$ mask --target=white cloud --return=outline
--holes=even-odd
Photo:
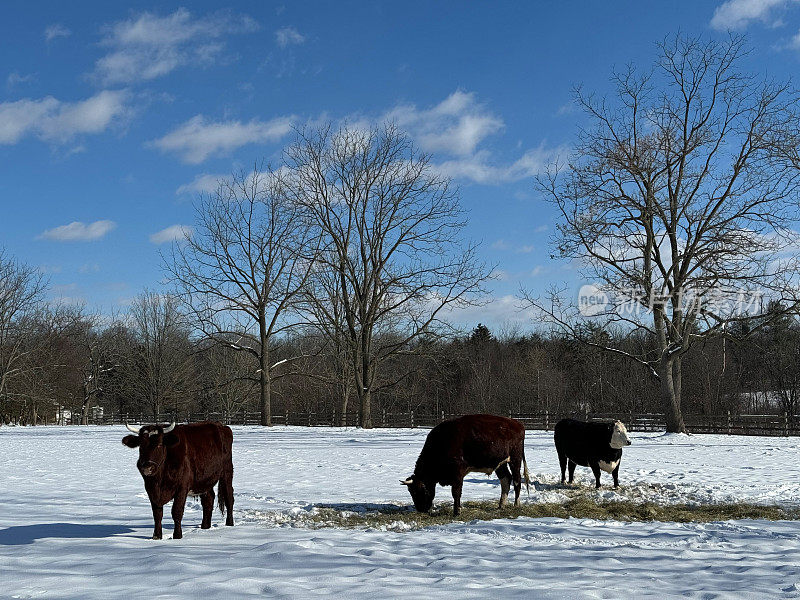
[[[716,8],[710,23],[712,28],[718,30],[738,30],[746,28],[751,22],[757,20],[767,24],[776,24],[777,19],[773,18],[772,14],[775,9],[786,6],[791,0],[728,0]]]
[[[219,181],[227,176],[220,174],[201,174],[196,176],[192,182],[179,186],[176,192],[177,195],[190,194],[209,194],[215,192],[219,185]]]
[[[441,160],[433,165],[441,174],[457,179],[466,179],[483,184],[502,184],[520,180],[537,174],[561,152],[564,148],[550,148],[542,144],[526,151],[517,159],[510,163],[498,162],[491,151],[484,147],[489,137],[504,131],[505,125],[504,120],[481,104],[474,93],[456,90],[441,102],[429,108],[419,108],[412,104],[402,104],[384,113],[379,120],[393,122],[406,131],[422,150],[436,155]],[[353,118],[348,120],[351,126],[359,125],[364,118]]]
[[[477,102],[475,94],[458,90],[430,109],[419,110],[415,105],[400,105],[384,115],[383,119],[393,121],[403,129],[409,132],[422,149],[431,152],[444,152],[455,155],[466,156],[473,154],[478,146],[486,137],[502,130],[504,126],[503,120],[491,113]]]
[[[254,119],[246,123],[238,121],[207,122],[202,115],[197,115],[161,138],[153,141],[152,145],[164,152],[171,152],[179,154],[184,162],[197,165],[213,155],[223,155],[245,145],[255,143],[274,142],[291,132],[292,121],[291,117],[279,117],[266,122]]]
[[[487,303],[475,306],[458,307],[445,311],[449,320],[458,324],[474,324],[480,322],[487,324],[491,327],[496,327],[503,324],[531,325],[537,322],[538,315],[533,309],[522,307],[520,299],[512,295],[491,298]]]
[[[492,248],[498,250],[508,250],[512,247],[505,240],[501,239],[497,239],[491,246]]]
[[[106,34],[101,43],[110,50],[95,63],[94,76],[106,83],[130,83],[149,80],[166,75],[178,67],[189,64],[210,64],[219,59],[224,49],[224,44],[220,39],[227,35],[251,32],[258,29],[258,25],[251,17],[217,13],[204,17],[195,18],[187,9],[180,8],[170,15],[162,16],[147,12],[107,27]]]
[[[533,252],[535,248],[533,245],[525,245],[518,247],[516,250],[517,253],[526,254]]]
[[[7,77],[6,81],[6,85],[9,89],[14,87],[22,83],[28,83],[35,80],[36,76],[34,74],[22,75],[17,72],[11,72]]]
[[[290,45],[298,45],[304,43],[306,38],[302,35],[293,27],[283,27],[275,32],[276,42],[282,49]]]
[[[116,228],[116,222],[108,220],[99,220],[91,223],[75,222],[47,230],[38,236],[39,239],[47,239],[57,241],[94,241],[102,238],[111,231]]]
[[[55,143],[65,143],[79,135],[100,133],[129,112],[126,105],[127,95],[124,91],[103,91],[88,99],[72,103],[60,101],[50,96],[40,99],[24,99],[13,102],[0,103],[0,144],[14,144],[27,135],[35,135],[45,141]]]
[[[492,277],[497,280],[502,281],[509,281],[509,275],[506,270],[499,269],[495,269],[492,273]]]
[[[548,229],[548,225],[539,225],[541,226],[537,226],[534,230],[535,233],[542,233],[547,231]]]
[[[44,35],[46,42],[50,42],[54,39],[61,37],[66,37],[70,36],[72,32],[68,28],[61,24],[55,23],[57,24],[52,24],[45,28]]]
[[[165,228],[149,236],[150,241],[154,244],[158,245],[175,241],[181,241],[192,235],[193,229],[191,226],[176,224]]]
[[[534,268],[531,272],[531,277],[536,277],[546,272],[546,268],[541,265],[538,265],[534,267]]]
[[[534,176],[542,171],[544,167],[566,151],[566,148],[548,148],[543,143],[536,148],[529,150],[513,163],[504,165],[491,163],[491,154],[487,151],[480,151],[468,157],[447,160],[434,165],[439,172],[453,178],[465,178],[481,184],[499,184],[512,182]]]

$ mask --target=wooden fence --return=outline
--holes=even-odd
[[[777,414],[759,415],[733,414],[729,412],[723,415],[683,415],[687,430],[691,433],[703,433],[770,436],[800,436],[800,415]],[[630,432],[656,432],[665,430],[664,415],[655,413],[554,413],[545,411],[536,413],[512,413],[507,415],[522,422],[528,430],[550,430],[562,418],[568,417],[595,421],[622,420]],[[159,422],[195,422],[203,420],[216,420],[233,425],[259,425],[261,415],[257,412],[239,412],[229,415],[212,412],[200,413],[165,413],[155,419],[150,415],[122,413],[108,413],[90,420],[91,424],[106,425],[136,424]],[[459,416],[445,413],[434,414],[415,411],[405,412],[376,411],[373,415],[373,426],[378,427],[401,428],[430,428],[444,420]],[[272,424],[312,427],[342,425],[341,413],[292,412],[272,415]],[[354,427],[358,425],[358,413],[352,412],[345,415],[345,426]]]

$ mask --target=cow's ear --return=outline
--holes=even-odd
[[[139,447],[140,443],[140,440],[138,436],[131,435],[127,435],[122,438],[122,444],[131,448]]]
[[[175,446],[179,441],[178,436],[173,433],[169,433],[163,436],[163,442],[164,446],[169,447]]]

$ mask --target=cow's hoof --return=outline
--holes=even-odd
[[[201,529],[209,529],[211,528],[211,524],[201,524]]]
[[[182,539],[182,537],[183,537],[181,532],[177,532],[173,534],[173,539]]]
[[[225,525],[228,526],[234,526],[234,524],[233,520],[229,520],[231,521],[226,521]]]
[[[160,540],[162,539],[162,535],[158,534],[154,534],[152,537],[153,540]]]

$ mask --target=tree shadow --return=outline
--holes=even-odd
[[[37,540],[47,538],[69,539],[92,538],[101,538],[134,532],[134,528],[118,525],[99,525],[72,523],[42,523],[32,525],[16,526],[0,529],[0,545],[25,545],[30,544]]]

